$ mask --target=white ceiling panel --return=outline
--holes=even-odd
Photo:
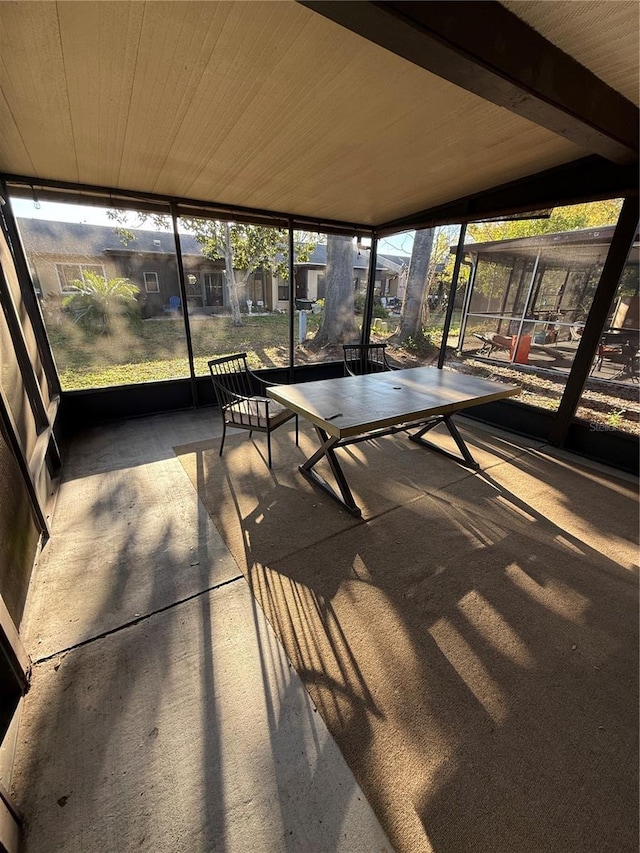
[[[365,224],[380,223],[582,157],[587,152],[559,136],[430,73],[293,2],[58,2],[0,3],[0,171],[45,179],[118,188]],[[575,4],[513,3],[516,13],[533,14],[528,7]],[[630,73],[619,74],[620,85],[630,86]]]

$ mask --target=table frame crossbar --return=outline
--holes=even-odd
[[[473,457],[452,419],[452,415],[437,415],[424,420],[377,429],[361,435],[343,438],[331,436],[320,426],[313,424],[321,444],[315,453],[299,466],[299,470],[306,479],[321,489],[355,517],[361,517],[363,511],[356,503],[334,450],[354,444],[401,432],[407,432],[409,439],[422,446],[439,453],[473,470],[479,470],[479,465]],[[444,424],[459,450],[459,455],[442,448],[422,436],[440,424]],[[334,478],[337,490],[313,469],[322,458],[326,458]],[[417,428],[417,432],[412,433],[408,431]]]

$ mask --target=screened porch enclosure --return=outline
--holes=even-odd
[[[499,363],[520,364],[547,370],[570,371],[594,297],[610,244],[613,226],[480,244],[466,244],[465,250],[472,260],[471,280],[465,297],[458,348],[462,355],[488,358]],[[590,376],[595,379],[633,383],[638,381],[637,355],[640,336],[638,308],[639,243],[637,234],[606,318],[601,341],[594,355]]]
[[[277,853],[309,848],[314,827],[326,853],[363,853],[388,846],[456,853],[466,826],[505,829],[496,853],[512,853],[512,811],[499,795],[487,809],[481,775],[493,757],[477,750],[479,730],[518,746],[521,677],[544,680],[553,699],[546,647],[554,636],[558,677],[569,657],[577,662],[574,699],[599,692],[597,666],[608,667],[609,687],[599,694],[606,715],[631,720],[633,550],[638,466],[638,220],[639,35],[637,2],[328,2],[324,0],[73,2],[0,3],[0,340],[0,461],[4,486],[0,510],[0,849],[9,853],[95,853],[107,837],[116,848],[181,853],[216,849]],[[374,548],[377,521],[354,531],[351,546],[336,532],[330,561],[308,577],[325,531],[312,498],[305,524],[299,523],[297,469],[285,428],[274,439],[274,477],[262,478],[260,440],[233,438],[219,458],[220,419],[206,362],[239,351],[264,379],[287,385],[343,376],[342,345],[384,343],[393,366],[466,371],[520,386],[522,395],[477,406],[465,421],[486,467],[458,488],[458,469],[391,465],[373,496],[409,495],[398,529],[386,508],[379,521],[391,527]],[[378,639],[395,656],[389,637],[409,641],[387,672],[420,671],[406,734],[430,731],[420,714],[440,701],[427,669],[433,664],[452,683],[452,707],[478,720],[461,742],[449,715],[433,716],[433,731],[453,734],[437,774],[417,790],[418,772],[393,790],[393,808],[368,783],[387,778],[385,763],[402,752],[365,739],[406,712],[392,691],[381,706],[344,638],[338,599],[346,590],[378,595],[397,617]],[[567,206],[619,202],[616,216],[586,227],[501,240],[468,236],[484,222],[528,221]],[[612,779],[623,762],[622,796],[607,804],[594,761],[591,790],[633,843],[631,725],[607,727]],[[270,619],[239,565],[254,545],[257,566],[302,592],[283,617]],[[311,672],[340,718],[364,736],[363,749],[342,751],[300,678]],[[561,714],[553,742],[532,722],[542,761],[560,755],[573,773],[587,753],[572,737],[571,717]],[[292,664],[295,653],[327,626],[338,673]],[[397,234],[426,234],[452,252],[446,261],[384,244]],[[444,565],[453,581],[435,618],[427,597],[415,611],[408,590],[439,581]],[[397,595],[385,586],[398,559],[395,536],[421,564]],[[239,709],[263,709],[254,751],[226,702],[233,681]],[[310,619],[285,653],[275,632],[308,594]],[[256,677],[234,683],[236,605]],[[507,585],[514,592],[504,657],[492,644]],[[532,796],[517,830],[523,853],[534,853]],[[589,853],[593,834],[575,807],[575,853]],[[154,719],[155,703],[187,700],[165,728]],[[565,825],[548,788],[538,790],[556,816],[551,831],[560,848]],[[237,775],[219,762],[236,727]],[[476,631],[464,608],[477,601],[490,621]],[[497,585],[489,590],[473,559],[481,549]],[[296,542],[287,554],[261,553],[264,533],[272,543]],[[605,808],[587,814],[612,845]],[[194,759],[176,785],[172,772],[186,755]],[[223,486],[231,515],[215,521]],[[540,782],[526,769],[512,792]],[[240,535],[226,542],[229,518],[241,521]],[[358,758],[380,760],[352,779]],[[582,700],[567,703],[589,728]],[[424,321],[399,340],[409,315]],[[370,465],[354,453],[349,463],[368,475]],[[512,525],[526,537],[514,557]],[[543,512],[553,491],[553,530]],[[463,814],[457,792],[479,808]],[[401,834],[410,807],[413,838]],[[454,537],[448,509],[460,508]],[[578,803],[580,791],[568,774],[567,787]],[[327,755],[338,775],[323,775]],[[194,677],[184,692],[185,661]],[[595,581],[584,587],[585,560]],[[115,805],[104,806],[103,783]]]

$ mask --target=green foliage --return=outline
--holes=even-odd
[[[249,273],[260,268],[270,270],[276,274],[284,281],[288,281],[288,232],[284,229],[237,223],[230,223],[229,229],[234,268]],[[215,220],[193,219],[182,220],[202,248],[202,254],[211,259],[220,259],[224,257],[225,243],[225,223]],[[314,248],[314,243],[299,240],[294,242],[296,262],[304,262],[308,260]]]
[[[389,317],[389,311],[383,306],[379,297],[374,297],[374,302],[372,310],[372,317],[383,319]],[[366,298],[365,294],[357,292],[354,296],[354,311],[356,315],[362,315],[364,312]]]
[[[616,224],[622,204],[622,199],[610,199],[602,201],[554,208],[549,218],[512,221],[484,222],[468,224],[468,234],[477,242],[483,242],[519,238]]]
[[[420,357],[426,357],[431,355],[438,347],[433,341],[431,332],[423,328],[418,336],[408,336],[403,343],[403,347],[411,354]]]
[[[140,289],[125,278],[114,278],[107,280],[102,276],[90,271],[84,271],[82,280],[71,282],[76,292],[64,297],[61,304],[70,315],[75,323],[87,332],[101,334],[110,334],[119,317],[130,319],[139,315],[136,295]]]
[[[364,313],[365,299],[365,295],[359,292],[354,295],[354,311],[356,315],[361,315]]]
[[[614,428],[620,428],[624,420],[626,409],[619,409],[621,410],[616,410],[608,414],[605,419],[606,424]]]
[[[632,296],[638,292],[639,285],[638,278],[638,266],[628,262],[623,271],[619,284],[617,296],[620,297],[625,297]]]
[[[459,226],[442,226],[436,229],[429,271],[429,279],[426,292],[433,293],[436,279],[443,281],[447,292],[451,283],[455,261],[455,255],[451,253],[451,246],[457,244],[459,232]],[[465,272],[464,268],[461,272],[461,278],[464,278]],[[443,267],[441,272],[437,273],[439,267]],[[460,288],[463,281],[459,281]]]
[[[234,268],[248,275],[258,269],[269,269],[286,282],[289,276],[288,259],[288,230],[241,223],[228,223]],[[214,261],[225,257],[226,223],[218,220],[191,217],[180,220],[200,245],[203,255]],[[130,217],[127,211],[109,210],[108,215],[116,224],[116,231],[125,246],[135,242],[135,231],[130,226]],[[302,263],[308,261],[316,245],[313,235],[303,232],[294,232],[294,244],[295,262]],[[137,213],[135,226],[140,226],[150,221],[157,230],[169,230],[172,221],[166,216]]]

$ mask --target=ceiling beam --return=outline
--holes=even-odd
[[[503,216],[519,214],[564,205],[610,198],[621,198],[637,193],[640,179],[637,163],[624,166],[617,165],[596,156],[591,156],[480,192],[420,211],[414,214],[381,224],[376,227],[377,236],[382,237],[408,230],[428,228],[446,224],[459,224]]]
[[[37,200],[71,203],[163,214],[168,214],[168,205],[178,205],[180,216],[212,218],[228,221],[234,221],[279,228],[288,228],[290,224],[296,230],[316,231],[322,233],[352,236],[358,235],[369,236],[374,230],[372,225],[248,207],[195,199],[164,195],[155,193],[48,179],[30,176],[0,173],[0,181],[6,184],[12,196]]]
[[[639,111],[637,107],[495,0],[447,0],[379,2],[368,0],[298,0],[301,4],[403,58],[487,100],[550,130],[592,153],[618,163],[635,162],[638,158]]]

